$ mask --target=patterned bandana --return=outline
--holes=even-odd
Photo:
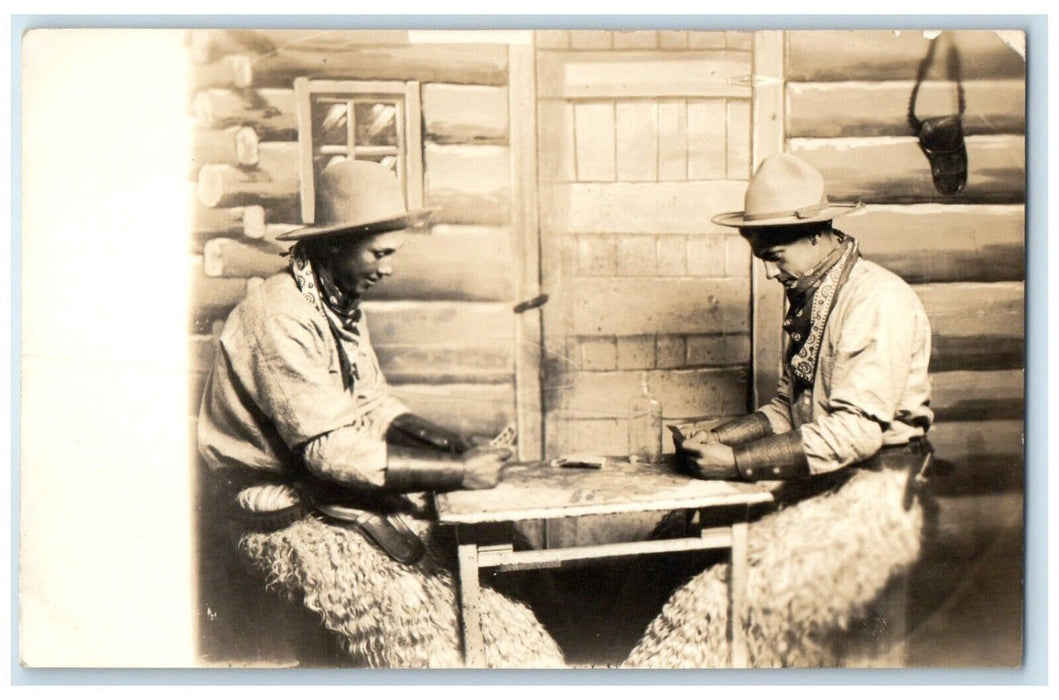
[[[360,378],[356,367],[352,366],[342,347],[342,339],[352,340],[356,345],[356,339],[360,334],[358,324],[362,315],[359,307],[360,299],[346,295],[339,290],[325,267],[315,265],[306,254],[304,247],[297,243],[290,251],[290,271],[295,280],[297,287],[304,297],[328,322],[339,348],[339,355],[343,376],[347,383],[347,388],[352,388],[354,381]]]
[[[782,326],[789,337],[786,354],[786,359],[792,370],[796,383],[795,396],[813,387],[819,351],[827,321],[837,299],[838,292],[845,283],[855,262],[860,257],[856,239],[835,230],[840,242],[817,268],[799,280],[795,287],[787,292],[789,308]]]

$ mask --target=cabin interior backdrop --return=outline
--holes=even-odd
[[[333,158],[369,158],[396,171],[410,205],[437,208],[429,230],[411,234],[393,277],[371,291],[365,305],[382,366],[395,390],[414,410],[459,430],[488,436],[517,423],[522,459],[586,450],[620,453],[626,443],[627,403],[645,372],[668,421],[735,416],[773,394],[781,355],[782,288],[766,279],[738,234],[709,223],[715,213],[741,209],[744,185],[762,158],[781,151],[798,155],[822,171],[835,201],[861,199],[867,206],[838,225],[861,241],[863,255],[902,275],[920,295],[933,327],[934,446],[944,466],[942,526],[959,532],[960,557],[973,562],[1005,532],[1016,532],[1011,561],[1021,581],[1023,459],[1025,242],[1025,50],[1021,33],[901,31],[508,31],[194,30],[187,37],[192,89],[187,100],[194,144],[189,163],[192,376],[189,416],[194,419],[223,319],[248,291],[287,264],[277,234],[312,221],[314,177]],[[939,194],[906,115],[916,75],[932,39],[956,47],[961,58],[969,171],[965,190],[954,196]],[[236,608],[219,586],[200,601],[204,658],[277,654],[222,632]],[[957,113],[955,85],[940,68],[923,81],[916,110],[919,118]],[[560,533],[564,539],[593,539],[592,526]]]

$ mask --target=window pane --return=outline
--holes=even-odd
[[[357,101],[354,106],[356,141],[357,146],[398,146],[398,139],[396,119],[397,112],[396,105],[391,102],[365,101]]]
[[[348,159],[347,156],[322,154],[316,154],[313,159],[314,177],[318,179],[324,168],[333,163]]]
[[[312,130],[314,147],[319,147],[325,145],[348,145],[348,103],[321,100],[314,103],[312,109],[313,126]]]
[[[368,160],[380,163],[386,167],[396,172],[397,158],[395,155],[372,154],[357,154],[357,160]]]

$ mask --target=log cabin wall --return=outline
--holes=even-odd
[[[963,119],[969,163],[967,187],[955,197],[936,193],[928,165],[905,118],[918,67],[930,44],[922,32],[856,31],[792,31],[786,35],[786,150],[814,164],[825,176],[833,200],[864,200],[865,211],[840,219],[835,225],[859,239],[864,257],[882,264],[908,281],[922,299],[933,327],[932,378],[936,425],[930,434],[939,458],[957,466],[952,478],[941,482],[952,491],[992,491],[1022,488],[1023,476],[1025,213],[1025,59],[991,31],[943,32],[934,67],[922,86],[916,112],[919,118],[957,113],[956,91],[944,72],[945,47],[952,41],[960,53],[967,108]]]
[[[547,358],[544,367],[547,448],[550,455],[575,450],[622,451],[627,443],[628,402],[638,391],[641,372],[647,372],[652,393],[661,403],[666,420],[729,416],[747,411],[750,355],[750,259],[748,247],[733,231],[710,224],[710,215],[739,208],[750,171],[752,33],[716,31],[537,31],[540,213],[543,288],[553,295],[543,318]]]
[[[240,31],[202,30],[190,34],[194,94],[189,97],[194,143],[191,168],[193,309],[191,344],[195,362],[191,408],[196,413],[223,320],[249,289],[287,264],[275,236],[302,223],[299,207],[299,150],[293,82],[300,77],[340,80],[419,81],[424,206],[438,208],[429,232],[410,234],[396,262],[397,273],[370,293],[365,303],[372,338],[387,378],[412,409],[459,430],[488,436],[498,432],[515,417],[513,304],[519,277],[512,232],[511,157],[508,108],[508,47],[499,43],[467,44],[419,43],[409,31]]]

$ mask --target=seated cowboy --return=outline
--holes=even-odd
[[[832,227],[832,220],[860,206],[829,203],[822,175],[800,159],[784,154],[764,159],[746,189],[744,211],[717,215],[713,222],[738,228],[770,278],[785,286],[788,308],[782,325],[788,339],[776,398],[745,416],[712,428],[690,430],[683,441],[676,437],[679,461],[694,478],[771,481],[779,508],[750,524],[747,617],[736,622],[746,630],[752,666],[817,666],[837,663],[830,640],[873,601],[891,578],[914,562],[920,551],[925,498],[914,498],[932,454],[925,437],[932,423],[928,369],[931,346],[931,329],[917,294],[899,277],[860,256],[856,240]],[[726,563],[710,568],[676,591],[626,661],[629,666],[708,667],[728,665]]]
[[[215,364],[205,390],[198,425],[199,450],[233,510],[238,550],[275,585],[303,601],[340,640],[354,663],[379,667],[460,666],[461,651],[452,574],[443,563],[445,550],[433,546],[433,530],[413,493],[495,487],[508,451],[472,446],[469,440],[413,414],[391,394],[373,351],[361,302],[362,294],[394,272],[392,262],[403,242],[403,230],[427,221],[429,211],[407,211],[394,173],[375,162],[345,160],[329,165],[318,179],[316,224],[280,236],[293,242],[289,269],[268,279],[233,310],[220,337]],[[560,666],[563,656],[528,608],[486,588],[481,602],[489,665]]]

